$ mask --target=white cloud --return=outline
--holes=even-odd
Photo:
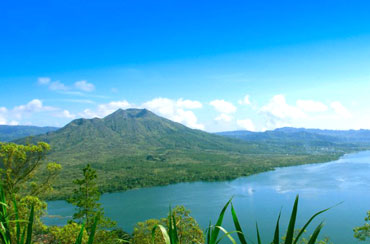
[[[179,99],[178,99],[176,103],[177,103],[177,106],[185,109],[195,109],[202,108],[202,103],[201,103],[198,101],[188,100],[184,100],[181,98]]]
[[[228,102],[224,100],[218,99],[220,100],[214,100],[210,102],[210,105],[214,107],[217,111],[221,113],[228,114],[236,112],[236,107],[230,102]]]
[[[85,80],[80,80],[82,81],[76,81],[74,85],[75,87],[76,88],[83,91],[87,92],[91,92],[91,91],[95,90],[95,86],[91,83],[89,83]]]
[[[195,129],[204,130],[205,126],[199,123],[198,123],[196,115],[191,111],[186,111],[182,109],[178,109],[177,108],[176,113],[173,118],[174,121],[180,123],[182,123],[186,125],[191,128]]]
[[[237,120],[237,125],[242,128],[249,131],[256,131],[254,124],[252,121],[253,120],[247,119],[243,119],[245,120]]]
[[[65,91],[69,89],[67,86],[59,81],[53,81],[55,82],[51,82],[49,86],[49,89],[55,91]]]
[[[232,116],[231,116],[227,114],[222,114],[224,113],[221,114],[215,118],[216,121],[220,121],[229,122],[233,119]]]
[[[328,107],[324,104],[322,102],[310,100],[297,100],[296,105],[297,103],[297,107],[306,112],[324,112],[328,110]]]
[[[17,125],[19,124],[18,120],[19,120],[26,116],[27,117],[32,116],[36,113],[45,112],[49,112],[53,111],[54,112],[60,110],[57,108],[43,105],[42,101],[38,99],[34,99],[32,100],[26,104],[17,106],[10,110],[4,107],[0,107],[0,124]]]
[[[48,77],[39,77],[38,80],[38,84],[41,85],[46,85],[50,83],[51,79]]]
[[[333,109],[336,114],[344,118],[348,118],[352,117],[352,115],[349,110],[340,103],[341,102],[335,101],[330,104],[331,108]]]
[[[237,102],[241,105],[251,105],[250,98],[250,96],[249,95],[245,95],[245,97]]]
[[[9,122],[8,125],[19,125],[19,122],[14,120],[13,120]]]
[[[94,111],[90,109],[85,109],[81,114],[80,112],[80,116],[87,118],[92,118],[96,117],[101,118],[106,116],[114,112],[119,109],[126,109],[132,107],[132,106],[128,101],[124,100],[120,101],[113,101],[109,103],[105,104],[101,104],[97,107],[96,111]]]
[[[271,115],[272,116],[281,119],[295,119],[304,118],[308,116],[300,109],[294,106],[287,104],[286,100],[284,95],[278,94],[280,95],[275,95],[270,101],[269,103],[261,108],[261,111]]]
[[[73,119],[77,116],[71,113],[67,110],[62,110],[64,111],[61,111],[57,113],[54,114],[55,117],[64,118]]]
[[[48,106],[44,106],[41,100],[37,99],[34,99],[24,105],[17,106],[12,110],[15,112],[21,114],[26,112],[27,113],[40,112],[47,111],[51,111],[56,110],[56,108]]]
[[[195,129],[199,129],[203,130],[205,125],[198,123],[196,115],[191,111],[183,109],[195,109],[201,107],[201,103],[196,101],[179,99],[178,101],[166,98],[156,98],[144,103],[142,107],[146,108],[160,115],[176,122],[185,124],[187,126]]]
[[[7,120],[6,120],[5,116],[0,114],[0,125],[3,125],[7,124]]]

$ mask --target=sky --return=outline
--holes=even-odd
[[[236,130],[264,131],[286,126],[328,129],[370,129],[370,1],[313,0],[309,1],[247,1],[172,1],[117,0],[93,1],[64,0],[60,1],[36,1],[0,1],[0,124],[16,125],[63,126],[77,118],[103,117],[120,108],[146,108],[159,115],[193,128],[212,132]]]

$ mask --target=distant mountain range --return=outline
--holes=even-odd
[[[228,137],[256,143],[258,142],[273,143],[278,143],[289,144],[294,143],[302,145],[319,146],[344,144],[363,145],[370,145],[370,130],[329,130],[311,129],[299,128],[285,127],[269,131],[262,132],[238,131],[220,132],[216,134]]]
[[[359,135],[348,132],[323,131],[289,128],[284,128],[260,133],[244,131],[225,132],[214,134],[189,128],[183,125],[161,117],[145,109],[120,109],[104,118],[82,119],[74,120],[62,128],[46,127],[36,127],[33,131],[28,127],[11,127],[15,134],[9,134],[0,133],[0,137],[20,143],[44,141],[50,144],[52,149],[48,155],[48,159],[62,164],[63,170],[55,185],[56,193],[49,197],[65,198],[71,191],[72,179],[80,176],[82,167],[89,162],[98,171],[100,188],[103,192],[122,190],[146,186],[163,185],[180,182],[204,180],[208,181],[225,180],[273,169],[275,167],[329,161],[337,158],[345,153],[370,148],[370,140],[365,131]],[[18,139],[22,135],[26,137]]]
[[[4,125],[0,125],[0,141],[7,142],[26,137],[31,136],[42,134],[59,129],[60,128],[54,127],[47,127],[27,126],[16,126]]]

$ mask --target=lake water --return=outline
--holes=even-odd
[[[370,208],[370,151],[346,155],[336,161],[326,163],[279,168],[274,171],[267,172],[226,182],[206,182],[182,183],[168,186],[145,188],[110,194],[104,194],[101,199],[106,215],[117,222],[124,230],[131,232],[136,222],[152,218],[166,217],[169,206],[182,205],[189,209],[202,228],[206,228],[210,220],[215,223],[224,204],[234,195],[233,202],[243,228],[254,242],[255,238],[255,224],[257,220],[264,244],[271,241],[278,213],[282,209],[281,229],[286,230],[295,196],[299,194],[300,198],[297,224],[301,227],[308,218],[317,211],[333,206],[340,202],[342,203],[318,217],[312,228],[323,220],[325,224],[321,237],[328,236],[333,243],[340,244],[358,243],[353,237],[353,227],[363,224],[366,213]],[[44,218],[45,223],[49,225],[64,225],[75,209],[64,201],[53,201],[48,203],[48,214],[62,216],[64,218]],[[231,215],[228,210],[224,225],[227,230],[233,230]]]

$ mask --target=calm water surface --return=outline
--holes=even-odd
[[[136,223],[148,219],[166,217],[169,206],[182,205],[191,210],[193,216],[203,228],[207,227],[210,220],[215,223],[220,211],[229,198],[234,196],[233,203],[244,229],[251,234],[253,242],[255,237],[255,223],[258,222],[264,243],[271,241],[278,213],[282,208],[282,228],[285,229],[290,216],[290,212],[297,193],[300,197],[298,219],[298,225],[302,226],[309,217],[316,212],[341,202],[344,202],[322,215],[314,223],[315,227],[320,221],[324,221],[325,225],[321,237],[329,236],[332,242],[339,244],[357,243],[353,236],[353,227],[363,224],[365,215],[370,208],[370,151],[346,155],[339,160],[327,163],[280,168],[276,170],[238,179],[228,182],[209,182],[183,183],[160,187],[153,187],[103,195],[101,199],[106,215],[117,221],[118,225],[130,233]],[[64,225],[73,213],[74,207],[63,201],[53,201],[48,203],[48,215],[63,217],[48,217],[43,220],[49,225]],[[233,230],[231,217],[228,211],[224,226],[229,230]]]

